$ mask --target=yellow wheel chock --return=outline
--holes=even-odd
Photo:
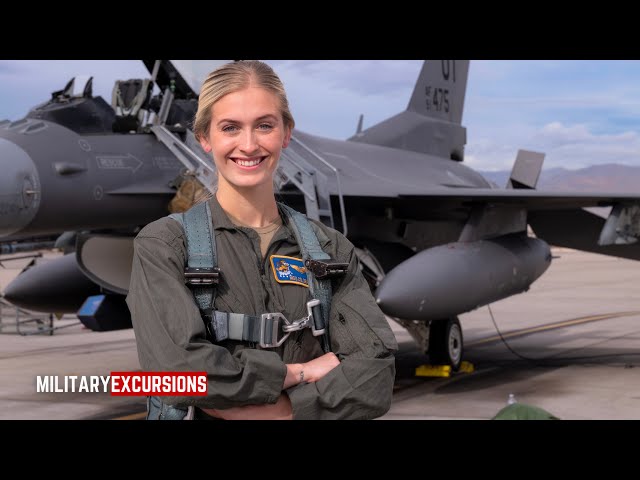
[[[421,365],[415,369],[415,376],[422,377],[450,377],[452,372],[451,365]],[[460,367],[458,371],[461,373],[472,373],[474,370],[474,366],[470,362],[462,361]]]

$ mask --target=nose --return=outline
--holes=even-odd
[[[24,150],[14,143],[4,138],[0,138],[0,240],[4,237],[18,233],[32,221],[36,214],[40,203],[40,182],[36,167],[32,159]]]
[[[257,139],[254,129],[248,129],[243,136],[241,148],[240,148],[243,153],[250,155],[257,152],[258,148]]]

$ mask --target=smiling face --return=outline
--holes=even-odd
[[[225,182],[233,187],[241,189],[273,184],[272,176],[277,166],[282,148],[286,148],[291,138],[291,128],[284,124],[280,102],[277,96],[264,88],[253,85],[226,95],[211,106],[211,121],[208,135],[201,138],[200,142],[205,151],[212,153],[219,175],[219,182]]]

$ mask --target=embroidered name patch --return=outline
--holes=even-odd
[[[270,260],[275,279],[279,283],[290,283],[308,287],[307,271],[302,260],[297,258],[277,255],[271,255]]]

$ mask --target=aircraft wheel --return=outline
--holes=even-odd
[[[463,337],[461,325],[457,317],[452,318],[432,321],[430,325],[429,344],[429,355],[431,363],[435,365],[450,365],[454,371],[459,370],[462,361],[463,353]]]

